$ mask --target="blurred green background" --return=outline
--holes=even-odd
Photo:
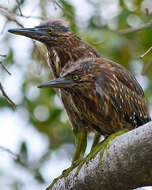
[[[152,46],[152,28],[148,27],[140,31],[124,34],[120,34],[121,30],[130,28],[130,30],[150,22],[152,18],[152,0],[74,0],[76,1],[68,0],[36,0],[32,1],[28,0],[1,0],[0,5],[0,55],[5,54],[7,58],[0,57],[0,59],[12,75],[10,77],[0,64],[0,80],[8,96],[17,104],[17,108],[13,109],[8,103],[4,97],[0,96],[0,173],[1,189],[6,190],[15,190],[44,189],[51,181],[55,177],[61,174],[62,170],[69,166],[74,150],[72,129],[65,113],[62,105],[55,91],[51,89],[38,89],[37,86],[51,78],[51,73],[47,64],[46,58],[47,50],[43,45],[21,36],[17,36],[7,33],[8,29],[24,26],[25,27],[33,27],[37,25],[45,18],[63,18],[68,21],[73,32],[90,44],[104,57],[111,59],[123,65],[128,69],[133,72],[139,82],[144,89],[150,113],[152,116],[152,63],[152,53],[148,53],[141,61],[140,57],[146,50]],[[16,154],[15,156],[2,148],[7,148]],[[150,64],[142,76],[141,74],[143,70],[147,64]],[[88,150],[90,146],[92,135],[89,137]]]

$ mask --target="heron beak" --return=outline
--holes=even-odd
[[[46,31],[44,31],[40,28],[34,27],[36,28],[20,28],[12,29],[8,30],[8,32],[18,35],[26,36],[27,37],[38,40],[38,38],[39,40],[41,36],[46,36]]]
[[[63,88],[68,86],[73,83],[73,80],[64,78],[65,77],[61,77],[56,79],[55,79],[48,82],[49,83],[44,83],[38,86],[38,88]]]

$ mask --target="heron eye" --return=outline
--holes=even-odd
[[[72,79],[73,77],[73,81],[74,79],[75,81],[79,79],[79,76],[77,75],[73,75]]]
[[[53,30],[51,27],[48,31],[49,35],[50,34],[54,31]]]

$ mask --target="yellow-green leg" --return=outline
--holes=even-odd
[[[76,150],[74,155],[72,159],[72,164],[73,164],[78,161],[82,158],[83,158],[86,148],[87,144],[87,133],[85,132],[81,133],[78,133],[77,137],[76,138],[77,143],[76,144]]]
[[[96,132],[94,138],[92,146],[90,152],[92,151],[95,146],[99,143],[101,135],[100,133]]]
[[[63,177],[65,177],[78,165],[82,158],[84,154],[87,144],[87,133],[77,133],[76,136],[76,151],[72,159],[72,163],[71,167],[70,167],[62,172],[62,174],[53,180],[53,181],[47,189],[50,190],[57,181]]]
[[[87,133],[83,133],[85,132],[81,133],[77,133],[76,136],[76,151],[72,159],[72,163],[71,167],[63,171],[63,174],[65,178],[78,164],[79,164],[83,158],[86,148],[87,144]]]
[[[52,183],[47,189],[50,190],[53,186],[60,178],[65,177],[69,174],[69,172],[77,166],[78,166],[77,170],[75,174],[75,177],[78,174],[84,163],[88,163],[89,160],[95,157],[95,156],[100,150],[100,157],[99,164],[102,165],[102,159],[105,149],[106,149],[108,155],[109,153],[109,147],[112,140],[121,135],[129,131],[128,129],[124,129],[126,130],[119,131],[110,135],[111,136],[106,137],[102,142],[98,143],[100,138],[100,135],[97,133],[95,136],[92,147],[90,152],[82,161],[78,161],[78,158],[80,158],[82,154],[84,148],[84,144],[86,147],[86,141],[84,140],[87,140],[87,134],[86,137],[82,135],[77,139],[81,140],[77,142],[79,142],[74,156],[72,162],[72,166],[66,170],[58,177],[54,179]]]
[[[89,160],[95,157],[95,156],[101,149],[100,156],[99,165],[102,165],[102,160],[103,154],[106,148],[107,152],[108,155],[109,153],[109,147],[112,140],[121,135],[129,131],[128,129],[124,129],[126,130],[119,131],[110,135],[111,136],[106,137],[103,141],[99,143],[94,147],[92,148],[90,153],[88,154],[86,158],[83,159],[79,165],[75,174],[75,176],[78,174],[84,163],[88,163]]]
[[[79,133],[77,136],[77,148],[72,160],[72,163],[71,167],[63,171],[63,174],[65,178],[69,173],[71,171],[76,167],[79,165],[84,165],[81,163],[84,163],[84,158],[83,158],[85,151],[87,143],[86,144],[87,140],[87,133]],[[89,155],[90,155],[86,161],[87,163],[91,157],[91,153],[92,151],[96,146],[99,142],[101,135],[100,133],[95,133],[94,139],[93,142],[90,153]]]

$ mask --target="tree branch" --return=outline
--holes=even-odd
[[[15,108],[18,106],[8,97],[8,96],[5,92],[1,83],[0,81],[0,91],[1,91],[3,96],[5,97],[9,104]]]
[[[152,58],[151,56],[146,65],[144,65],[144,66],[141,73],[143,75],[145,75],[149,68],[152,62]],[[148,53],[152,51],[152,47],[150,47],[145,53],[140,56],[141,59],[143,59]]]
[[[84,164],[79,173],[76,177],[74,176],[76,169],[73,170],[68,176],[57,181],[53,186],[52,190],[95,190],[93,189],[100,190],[130,190],[139,187],[152,185],[152,121],[136,129],[122,135],[114,139],[111,143],[109,149],[110,153],[108,155],[105,150],[103,157],[103,163],[101,167],[99,164],[100,152],[94,159],[90,160],[88,164]],[[50,190],[50,188],[47,189]]]
[[[11,100],[5,92],[1,82],[0,83],[0,90],[2,94],[6,99],[10,105],[12,105],[15,109],[17,105]],[[6,72],[10,75],[11,75],[11,74],[0,60],[0,65],[2,65],[2,66]],[[3,57],[6,55],[0,55],[0,56],[4,56]]]
[[[6,72],[10,75],[11,75],[11,74],[0,60],[0,64]],[[0,55],[0,56],[4,56],[5,55]]]
[[[125,29],[118,31],[118,34],[123,35],[129,34],[135,32],[143,30],[152,26],[152,20],[149,21],[149,22],[141,26],[132,28]]]
[[[150,47],[145,53],[140,56],[141,59],[143,59],[148,53],[152,51],[152,47]]]

